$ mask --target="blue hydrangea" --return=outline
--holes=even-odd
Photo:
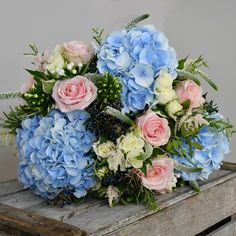
[[[190,173],[183,172],[179,172],[181,176],[184,180],[191,181],[199,179],[201,180],[208,179],[209,175],[215,170],[219,169],[224,158],[224,155],[229,153],[229,141],[223,132],[218,132],[213,128],[209,126],[204,126],[200,131],[197,137],[192,140],[201,144],[204,149],[200,150],[193,148],[193,156],[189,158],[189,162],[186,158],[182,157],[175,156],[174,159],[180,163],[184,164],[190,167],[196,166],[204,169],[200,172]],[[189,146],[185,143],[182,148],[187,152],[189,151]]]
[[[16,142],[18,150],[19,162],[18,172],[19,178],[26,188],[31,188],[37,194],[45,198],[53,199],[64,189],[68,189],[74,192],[74,195],[79,198],[86,195],[88,189],[94,186],[95,182],[92,164],[93,160],[90,153],[91,148],[95,138],[94,134],[87,130],[86,123],[89,117],[89,113],[82,111],[76,111],[68,113],[62,113],[58,110],[53,110],[46,117],[36,116],[32,118],[28,118],[22,121],[22,128],[17,130]]]
[[[124,111],[127,112],[131,111],[135,112],[143,109],[145,105],[153,101],[154,97],[154,80],[159,74],[160,70],[165,70],[171,74],[175,79],[176,75],[177,60],[175,50],[169,46],[168,41],[164,34],[156,30],[154,26],[150,25],[141,26],[135,27],[128,31],[125,30],[112,32],[101,45],[97,53],[98,59],[97,66],[100,72],[103,73],[107,71],[114,75],[120,77],[123,84],[122,102],[124,106]],[[140,90],[139,94],[136,93]]]

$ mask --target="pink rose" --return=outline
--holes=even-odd
[[[147,172],[145,176],[141,171],[135,169],[135,173],[141,178],[142,184],[145,187],[151,190],[154,190],[161,193],[170,192],[172,189],[172,187],[175,187],[177,180],[175,176],[174,175],[174,163],[172,159],[167,157],[161,157],[153,159],[152,161],[152,165],[148,165],[147,168]]]
[[[33,86],[35,82],[35,81],[32,77],[28,77],[30,78],[27,78],[26,82],[21,85],[20,90],[21,93],[25,93],[29,91]]]
[[[81,76],[77,76],[71,79],[60,80],[56,82],[53,88],[53,91],[52,96],[56,102],[59,108],[62,112],[67,112],[77,110],[82,110],[87,107],[96,99],[97,95],[97,87],[89,80],[85,77]]]
[[[82,42],[76,41],[71,41],[63,44],[64,48],[64,56],[70,61],[68,62],[72,62],[75,64],[81,63],[83,64],[87,64],[91,59],[93,55],[92,50],[89,46]]]
[[[155,147],[158,147],[167,144],[170,137],[171,133],[170,129],[168,125],[168,121],[164,118],[159,117],[156,113],[152,112],[147,112],[146,114],[142,116],[137,119],[137,126],[141,129],[142,137]]]
[[[188,100],[190,100],[190,108],[195,108],[200,106],[205,100],[202,96],[202,88],[199,86],[194,82],[190,80],[185,80],[181,82],[180,82],[175,90],[180,103],[182,104],[184,102]]]

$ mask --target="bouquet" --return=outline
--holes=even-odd
[[[197,180],[206,180],[213,171],[219,169],[225,154],[229,153],[229,140],[234,131],[232,126],[218,111],[217,105],[212,101],[207,100],[207,94],[202,92],[201,79],[205,80],[213,89],[217,90],[215,83],[209,79],[204,70],[207,66],[206,60],[201,56],[196,59],[186,58],[178,60],[174,49],[170,46],[167,37],[152,25],[140,25],[141,21],[147,18],[147,14],[134,19],[121,30],[114,31],[103,38],[103,30],[93,29],[93,41],[91,45],[78,41],[72,41],[57,45],[50,55],[46,52],[40,53],[35,45],[30,45],[32,52],[25,54],[33,58],[34,69],[27,69],[30,77],[18,92],[0,93],[0,99],[21,97],[22,104],[12,108],[9,113],[5,113],[1,121],[1,141],[8,144],[15,137],[19,161],[18,174],[20,182],[36,194],[61,207],[72,202],[78,202],[88,196],[107,198],[110,206],[118,204],[143,203],[153,210],[159,209],[155,194],[163,194],[174,191],[185,184],[190,184],[196,191],[200,191]]]

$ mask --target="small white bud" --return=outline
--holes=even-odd
[[[58,70],[57,74],[58,72],[58,75],[63,76],[64,74],[64,69],[59,69],[61,70]]]
[[[72,72],[74,74],[78,73],[77,72],[76,69],[73,69]]]
[[[67,67],[68,70],[71,70],[73,68],[71,64],[68,64]]]
[[[83,64],[82,63],[78,63],[78,67],[81,68],[82,68]]]

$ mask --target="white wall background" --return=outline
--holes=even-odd
[[[178,1],[174,0],[90,0],[80,1],[82,0],[42,0],[38,1],[26,0],[17,1],[15,0],[1,0],[0,5],[0,91],[18,90],[18,89],[28,75],[23,69],[29,65],[29,60],[24,58],[22,54],[28,50],[27,45],[31,43],[36,43],[40,49],[52,49],[57,43],[61,43],[65,41],[77,39],[85,41],[90,41],[91,37],[91,28],[99,26],[106,29],[106,33],[114,29],[119,29],[132,18],[143,13],[150,13],[151,17],[145,22],[154,24],[160,30],[164,31],[169,39],[170,43],[176,50],[179,57],[184,57],[189,54],[194,57],[196,57],[202,54],[208,59],[210,66],[209,74],[216,82],[221,90],[217,93],[205,86],[209,91],[209,97],[215,99],[219,105],[223,114],[230,119],[236,126],[236,69],[236,13],[235,15],[236,4],[236,0],[207,0],[203,1],[185,0]],[[0,181],[14,178],[16,177],[17,157],[13,156],[12,147],[4,148],[0,146]],[[16,101],[2,101],[0,104],[0,113],[16,103]],[[232,139],[232,151],[228,158],[233,161],[236,161],[236,149],[235,145],[236,137]]]

